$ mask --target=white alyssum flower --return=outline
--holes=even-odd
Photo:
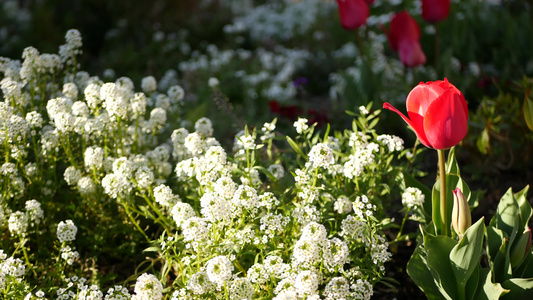
[[[33,224],[32,225],[40,223],[44,216],[44,213],[41,207],[41,205],[37,200],[33,199],[34,200],[30,200],[26,201],[25,206],[26,211],[29,217],[29,221]]]
[[[127,288],[119,285],[115,285],[114,287],[108,289],[108,290],[104,298],[104,300],[126,300],[131,298],[131,296]]]
[[[336,266],[340,268],[338,269],[342,269],[343,265],[349,262],[349,248],[345,241],[335,237],[336,238],[327,241],[326,246],[324,250],[323,257],[327,267],[331,270],[335,270]]]
[[[366,219],[366,217],[369,217],[373,215],[377,207],[369,201],[368,197],[365,195],[361,195],[363,196],[358,196],[354,202],[353,203],[353,209],[355,214],[361,219]]]
[[[70,166],[66,168],[64,174],[64,178],[67,183],[67,184],[72,186],[77,184],[80,179],[81,179],[82,175],[81,171],[77,169],[73,166]]]
[[[26,214],[20,211],[16,211],[16,212],[11,213],[8,221],[8,227],[11,234],[12,235],[25,235],[27,230],[28,224],[28,218]]]
[[[170,99],[172,103],[178,103],[182,101],[185,95],[185,91],[184,90],[181,86],[177,85],[173,85],[175,86],[171,86],[167,91],[167,94]]]
[[[212,88],[218,87],[220,83],[218,79],[216,77],[212,77],[210,78],[209,78],[208,82],[208,86]]]
[[[158,186],[153,190],[154,197],[156,202],[165,207],[171,207],[176,203],[180,200],[179,199],[177,195],[174,195],[170,187],[162,184]]]
[[[300,240],[312,241],[313,242],[319,245],[322,245],[326,243],[327,239],[327,232],[325,226],[323,225],[313,221],[304,226]]]
[[[1,263],[0,264],[0,273],[3,278],[3,274],[9,275],[15,277],[22,277],[25,273],[25,266],[24,262],[20,259],[12,257],[10,257],[6,259]]]
[[[213,127],[212,122],[209,118],[204,117],[202,118],[201,118],[195,122],[195,131],[202,135],[206,137],[212,136],[213,132]]]
[[[351,291],[349,296],[353,299],[370,300],[372,295],[373,295],[373,288],[371,284],[368,281],[360,279],[357,279],[356,283],[352,284],[350,287]]]
[[[232,281],[229,287],[229,291],[230,299],[241,300],[248,300],[252,299],[254,292],[254,287],[250,281],[246,278],[238,277]]]
[[[297,121],[295,121],[293,125],[296,129],[297,133],[301,134],[302,133],[309,128],[309,127],[307,123],[309,121],[305,118],[301,118],[299,117]]]
[[[148,300],[146,299],[155,300],[161,300],[163,297],[163,286],[161,283],[153,274],[144,273],[138,277],[134,289],[135,295],[132,296],[132,300]]]
[[[187,203],[181,202],[177,202],[172,208],[171,213],[172,217],[176,223],[177,227],[181,227],[184,222],[189,219],[193,217],[196,217],[196,213],[191,205]]]
[[[345,214],[346,214],[352,211],[352,203],[347,196],[343,195],[342,195],[338,197],[334,203],[334,211],[335,211],[340,214],[344,213]]]
[[[80,178],[78,182],[77,181],[78,190],[80,194],[86,196],[92,194],[96,191],[96,186],[90,176],[85,176]]]
[[[326,296],[326,300],[331,300],[346,299],[350,293],[348,280],[346,278],[342,277],[333,277],[328,283],[325,288],[324,292],[324,296]]]
[[[187,283],[187,290],[192,291],[194,294],[199,295],[205,294],[212,291],[215,287],[211,281],[210,282],[206,273],[202,271],[201,271],[192,275]]]
[[[410,187],[406,188],[402,195],[402,204],[408,208],[422,207],[425,199],[425,196],[420,189],[413,187]]]
[[[312,147],[308,155],[309,159],[315,169],[320,167],[327,168],[336,162],[334,156],[332,149],[326,144],[324,143],[318,143]]]
[[[306,270],[299,273],[296,277],[294,286],[298,294],[302,297],[315,294],[317,292],[319,284],[319,279],[318,275],[314,272],[310,270]]]
[[[209,231],[207,225],[206,221],[202,218],[198,217],[191,217],[182,222],[182,233],[184,237],[184,242],[191,242],[189,241],[199,242],[204,241],[208,236]]]
[[[73,249],[69,246],[65,246],[60,249],[61,254],[61,258],[66,261],[68,265],[72,265],[79,257],[79,253],[77,251],[71,250]]]
[[[377,141],[383,143],[388,148],[389,152],[397,151],[401,151],[404,147],[403,148],[404,140],[396,136],[384,134],[377,137]]]
[[[95,168],[98,169],[102,167],[103,167],[104,159],[105,152],[103,148],[96,146],[91,146],[87,147],[84,153],[84,162],[85,166],[89,169]]]
[[[268,167],[268,171],[278,180],[282,179],[284,176],[285,171],[282,165],[280,164],[273,164]]]
[[[77,231],[78,230],[76,226],[73,222],[72,220],[65,220],[67,221],[62,221],[58,224],[57,231],[57,235],[58,239],[61,243],[75,240]]]
[[[156,91],[157,87],[157,83],[155,77],[151,76],[147,76],[143,78],[142,79],[141,84],[141,88],[145,94],[150,94]]]
[[[234,269],[232,262],[226,256],[220,255],[209,260],[206,265],[206,273],[210,281],[220,286],[221,285],[232,277],[232,273]]]

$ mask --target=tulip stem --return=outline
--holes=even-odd
[[[440,181],[440,218],[441,230],[443,235],[448,236],[447,213],[447,203],[446,182],[445,159],[445,154],[443,149],[438,150],[438,154],[439,173]]]

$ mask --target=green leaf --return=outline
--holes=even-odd
[[[470,300],[477,300],[476,295],[476,291],[477,290],[472,287],[476,287],[479,285],[480,273],[480,269],[481,269],[479,265],[477,265],[469,279],[466,286],[468,287],[465,291],[465,299]]]
[[[476,142],[476,145],[479,151],[483,154],[488,154],[490,149],[490,140],[489,129],[487,128],[485,128],[482,132],[480,136],[478,138]]]
[[[492,300],[499,299],[501,295],[505,294],[507,291],[498,283],[492,283],[491,279],[492,277],[492,272],[488,269],[484,268],[480,270],[479,283],[477,287],[476,293],[475,300]]]
[[[533,277],[533,253],[530,248],[530,252],[526,257],[522,263],[517,269],[515,269],[513,273],[514,277],[530,278]]]
[[[529,97],[526,97],[524,100],[523,108],[524,112],[524,117],[527,125],[530,130],[533,131],[533,100],[529,99]]]
[[[455,147],[452,147],[449,151],[448,158],[446,164],[446,173],[448,174],[452,174],[460,176],[460,173],[459,166],[456,159],[455,152]]]
[[[490,226],[491,225],[502,230],[510,237],[513,235],[513,231],[518,227],[518,223],[517,216],[520,212],[518,204],[514,198],[511,187],[504,195],[501,199],[498,205],[497,210],[490,222]],[[512,243],[512,239],[510,242]]]
[[[483,241],[485,229],[484,223],[484,217],[477,221],[477,222],[467,229],[464,235],[460,241],[451,251],[449,256],[452,269],[456,279],[459,296],[459,299],[465,299],[465,288],[470,277],[474,271],[479,265],[483,247]]]
[[[533,299],[533,278],[512,278],[502,283],[502,287],[511,291],[501,299],[520,299],[518,298],[527,299]]]
[[[307,160],[307,156],[306,156],[298,145],[293,139],[288,136],[286,137],[287,141],[293,150],[296,152],[302,157],[306,160]]]
[[[503,231],[499,229],[489,225],[486,229],[486,236],[487,234],[486,242],[487,240],[486,246],[486,250],[488,257],[491,269],[495,272],[501,271],[499,270],[495,270],[493,264],[496,256],[499,250],[504,242],[505,237]]]
[[[272,173],[265,168],[261,166],[254,166],[253,169],[256,169],[260,171],[266,175],[271,181],[276,182],[277,180]]]
[[[514,194],[514,198],[516,201],[519,207],[520,211],[520,221],[521,221],[518,228],[520,230],[524,229],[525,230],[529,222],[529,221],[533,214],[533,211],[530,203],[529,203],[527,199],[527,195],[529,187],[529,185],[528,184],[525,188],[518,192]]]
[[[427,262],[422,252],[423,252],[422,247],[418,246],[413,253],[407,265],[407,273],[415,283],[424,293],[429,300],[442,298],[441,294],[435,282],[432,274],[430,270],[428,269]]]
[[[452,249],[454,248],[457,243],[455,240],[445,236],[434,236],[427,233],[424,237],[424,245],[427,255],[427,260],[428,266],[434,278],[436,285],[443,296],[447,299],[458,299],[457,282],[456,284],[455,276],[448,258]]]
[[[508,279],[512,278],[512,270],[510,262],[510,247],[508,239],[505,237],[501,246],[496,254],[494,258],[493,264],[494,282],[503,282]]]

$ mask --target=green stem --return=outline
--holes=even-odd
[[[445,159],[445,155],[444,150],[440,149],[442,150],[438,150],[439,175],[440,177],[440,218],[442,234],[448,236],[447,212],[447,203],[446,182]]]
[[[137,221],[131,214],[127,203],[124,202],[122,198],[119,197],[117,198],[124,208],[125,211],[128,217],[133,224],[136,228],[143,236],[147,241],[149,243],[151,242],[150,238],[147,236],[145,232],[141,228]]]
[[[405,224],[408,217],[410,211],[410,207],[408,207],[405,214],[404,218],[403,218],[401,226],[396,238],[397,241],[401,236],[403,231],[403,229]]]

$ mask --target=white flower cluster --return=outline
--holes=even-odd
[[[8,259],[3,250],[0,250],[0,288],[3,289],[5,284],[5,275],[12,276],[16,278],[21,278],[25,273],[26,267],[24,263],[21,259],[10,257]]]
[[[57,231],[57,236],[58,240],[62,243],[65,242],[74,241],[76,238],[77,228],[75,224],[74,224],[72,220],[65,220],[67,221],[62,221],[58,224]]]
[[[317,168],[321,167],[326,169],[335,163],[335,158],[332,149],[327,144],[323,143],[318,143],[312,147],[308,155],[310,163],[312,163],[312,167]]]
[[[153,274],[144,273],[137,278],[134,289],[135,294],[130,298],[133,300],[142,300],[146,299],[155,300],[159,300],[163,299],[163,286],[161,283]]]
[[[401,151],[404,147],[403,148],[404,141],[400,138],[399,137],[385,134],[377,136],[377,141],[383,144],[388,148],[389,152],[397,151]]]
[[[402,195],[402,204],[408,208],[411,209],[417,207],[422,207],[423,204],[425,199],[425,196],[420,189],[413,187],[409,187],[407,188],[406,188]]]
[[[72,265],[79,257],[79,253],[77,251],[71,250],[73,249],[69,246],[63,246],[60,250],[61,254],[61,258],[66,261],[68,265]]]
[[[297,133],[301,134],[310,127],[308,126],[307,122],[309,121],[305,118],[301,118],[299,117],[297,121],[295,121],[293,125],[295,128],[297,132]]]

